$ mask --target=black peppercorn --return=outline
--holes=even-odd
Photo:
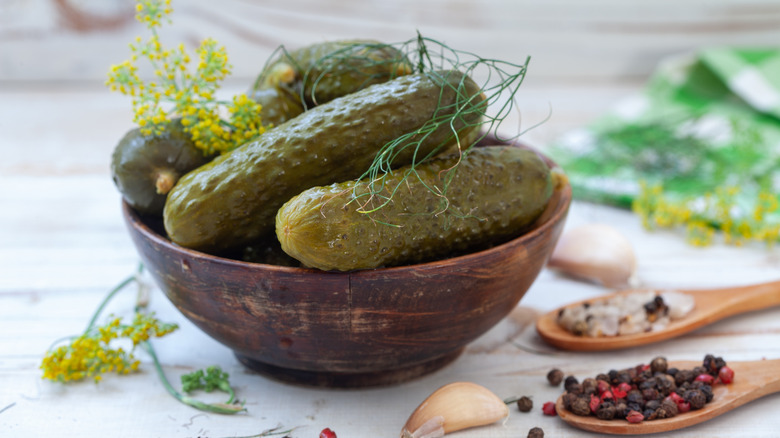
[[[645,409],[649,409],[654,410],[658,409],[661,405],[661,402],[658,400],[648,400],[645,405]]]
[[[567,376],[564,381],[564,388],[566,391],[570,391],[570,387],[573,385],[579,384],[579,382],[577,378],[573,376]]]
[[[564,376],[563,372],[559,369],[555,368],[550,370],[547,375],[547,379],[550,385],[555,386],[560,385],[563,380]]]
[[[562,397],[564,408],[569,409],[567,410],[572,410],[572,404],[580,397],[576,394],[574,394],[566,392]]]
[[[533,407],[533,403],[531,399],[527,396],[523,396],[518,399],[516,403],[519,410],[519,411],[523,412],[527,412],[531,411]]]
[[[633,379],[630,373],[626,370],[622,370],[618,372],[617,377],[617,382],[620,383],[631,383]]]
[[[626,396],[626,401],[629,403],[635,403],[640,404],[638,403],[644,404],[644,398],[642,395],[641,391],[634,389],[630,391],[629,391]]]
[[[544,430],[538,427],[533,427],[535,428],[530,429],[527,436],[529,438],[544,438]]]
[[[614,404],[606,402],[601,402],[596,411],[596,415],[599,419],[606,420],[612,420],[616,415],[616,408]]]
[[[671,367],[667,369],[666,373],[671,376],[674,377],[677,373],[679,371],[678,368],[672,367]]]
[[[668,418],[676,416],[679,412],[678,406],[674,401],[669,399],[665,399],[661,404],[660,410],[662,408],[665,412],[664,418]]]
[[[595,394],[597,393],[597,382],[595,379],[589,378],[585,378],[581,384],[582,389],[582,393],[586,395]]]
[[[712,385],[702,384],[698,389],[703,393],[704,393],[706,398],[706,402],[709,403],[714,397],[714,395],[712,391]]]
[[[578,398],[571,404],[571,410],[574,414],[582,416],[588,416],[591,412],[589,404],[584,398]]]
[[[665,373],[668,368],[668,364],[666,358],[660,356],[653,359],[650,364],[650,368],[653,373],[658,373],[656,372]]]
[[[657,400],[661,397],[657,389],[653,388],[648,388],[643,390],[642,391],[642,395],[644,399],[649,401],[652,400]]]
[[[641,413],[644,409],[644,403],[629,402],[628,401],[627,406],[628,411],[636,411]]]
[[[629,410],[627,404],[622,402],[618,402],[615,407],[616,407],[616,411],[615,418],[625,418],[625,417]]]
[[[700,409],[706,404],[706,395],[702,391],[695,389],[684,392],[683,399],[690,404],[691,408],[695,410]]]
[[[718,371],[724,366],[726,366],[726,362],[724,361],[722,357],[716,357],[711,354],[707,354],[704,359],[702,366],[706,369],[708,373],[713,375],[717,375]]]
[[[686,382],[692,382],[696,376],[692,370],[679,370],[675,376],[675,383],[679,386]]]

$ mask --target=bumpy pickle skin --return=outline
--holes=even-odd
[[[435,113],[438,117],[454,112],[454,103],[470,99],[465,105],[477,110],[462,114],[450,123],[442,123],[417,145],[416,160],[451,144],[457,134],[460,139],[473,138],[472,130],[478,129],[481,116],[478,110],[484,106],[484,96],[476,83],[458,71],[439,72],[435,80],[425,74],[407,75],[348,95],[316,107],[265,133],[256,140],[243,145],[182,177],[168,196],[163,215],[166,232],[172,241],[182,246],[207,252],[216,253],[248,244],[273,232],[276,212],[283,203],[309,187],[358,178],[371,166],[379,149],[403,135],[415,132],[431,120]],[[414,145],[397,152],[392,165],[398,167],[411,163],[415,158]]]
[[[249,94],[263,106],[263,120],[276,126],[300,114],[306,109],[358,91],[371,85],[378,84],[412,72],[411,65],[404,54],[395,47],[372,40],[348,40],[318,43],[282,54],[264,68],[255,81]]]
[[[438,158],[416,167],[419,178],[412,176],[399,185],[408,168],[397,169],[385,182],[385,189],[367,203],[362,195],[369,193],[365,182],[351,181],[308,189],[283,205],[276,216],[276,233],[284,251],[307,266],[324,270],[348,271],[402,265],[442,258],[491,243],[501,242],[519,235],[544,211],[554,189],[554,179],[548,165],[533,151],[510,146],[486,146],[472,149],[460,163],[447,188],[446,199],[430,190],[430,186],[442,188],[444,171],[453,167],[458,160],[457,155]],[[372,213],[360,212],[374,208],[391,196],[393,200]],[[398,190],[391,195],[390,191],[398,186]]]

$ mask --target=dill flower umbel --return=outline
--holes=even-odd
[[[165,48],[160,41],[157,31],[163,21],[170,21],[169,16],[172,12],[170,0],[138,0],[136,19],[147,27],[151,34],[147,40],[138,37],[130,46],[131,58],[116,65],[111,66],[106,84],[112,90],[131,97],[134,111],[133,121],[142,128],[144,134],[160,133],[168,121],[175,116],[181,118],[185,131],[190,133],[196,146],[208,154],[228,151],[264,132],[259,114],[261,106],[243,94],[228,101],[220,101],[216,97],[220,84],[231,72],[226,50],[211,38],[205,39],[196,50],[196,66],[189,68],[193,63],[183,44],[171,49]],[[146,58],[153,72],[154,79],[146,82],[139,76],[137,63],[140,58]],[[230,115],[229,120],[223,120],[220,116],[226,113]]]
[[[88,329],[85,333],[72,339],[70,343],[49,351],[44,357],[40,367],[43,371],[43,378],[63,382],[76,381],[91,377],[96,383],[101,380],[103,374],[111,372],[122,375],[136,371],[140,363],[134,356],[135,347],[152,337],[161,337],[179,328],[176,324],[162,323],[151,314],[136,313],[132,324],[123,324],[121,318],[114,317],[105,325]],[[115,346],[111,344],[122,339],[128,340],[131,347],[129,351],[120,346]]]
[[[640,192],[632,206],[633,211],[639,215],[645,228],[686,228],[688,242],[696,246],[706,246],[712,243],[716,231],[720,231],[725,243],[738,246],[750,241],[761,241],[769,245],[774,244],[780,236],[780,223],[769,220],[768,216],[780,212],[780,203],[776,195],[766,190],[760,190],[754,201],[748,202],[745,197],[740,197],[741,193],[739,188],[732,186],[721,186],[696,198],[673,198],[663,191],[663,187],[657,184],[653,185],[641,183]]]

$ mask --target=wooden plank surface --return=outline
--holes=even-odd
[[[0,3],[0,222],[0,436],[125,437],[247,437],[278,425],[294,429],[293,438],[317,436],[323,427],[333,428],[340,437],[396,437],[410,412],[432,391],[450,381],[467,380],[485,385],[501,397],[532,395],[536,407],[528,415],[512,409],[507,423],[452,434],[459,437],[519,437],[536,425],[553,437],[595,436],[569,427],[554,417],[542,416],[541,403],[556,398],[561,389],[548,387],[544,376],[552,366],[582,377],[615,367],[636,365],[662,353],[672,360],[696,360],[711,352],[732,361],[780,357],[780,309],[769,309],[731,318],[677,339],[654,345],[606,353],[573,353],[553,350],[541,342],[531,327],[535,315],[567,303],[600,294],[605,290],[544,271],[512,315],[468,347],[462,357],[439,372],[395,387],[342,391],[284,385],[246,371],[227,349],[204,335],[178,312],[156,288],[152,289],[151,306],[161,319],[181,324],[179,332],[155,343],[167,374],[176,383],[180,374],[217,363],[227,370],[249,412],[233,418],[201,413],[175,402],[161,387],[146,355],[139,374],[68,386],[41,381],[38,365],[45,350],[58,338],[81,331],[104,293],[134,270],[138,260],[120,217],[119,197],[108,175],[109,154],[122,134],[131,127],[129,101],[101,86],[108,66],[127,57],[126,44],[143,30],[127,16],[131,1],[86,0],[13,0]],[[244,90],[264,60],[280,44],[295,46],[328,39],[364,36],[395,42],[413,37],[416,30],[465,50],[518,63],[532,55],[532,65],[517,100],[522,121],[504,127],[509,133],[550,117],[522,139],[543,149],[550,141],[587,122],[638,90],[659,59],[699,47],[718,44],[765,45],[780,42],[780,4],[770,0],[654,1],[544,1],[349,0],[223,1],[218,8],[207,0],[175,1],[174,25],[164,31],[164,37],[194,47],[203,37],[213,36],[227,47],[236,72],[223,91],[227,95]],[[692,248],[674,233],[644,231],[632,213],[575,202],[566,227],[606,221],[629,236],[638,254],[640,281],[649,286],[697,288],[744,284],[780,279],[779,249],[760,246]],[[776,393],[715,420],[672,434],[681,437],[777,437],[775,414],[780,402]],[[120,295],[108,311],[121,315],[131,314],[134,297],[130,292]]]

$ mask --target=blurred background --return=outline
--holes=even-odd
[[[765,46],[780,43],[780,3],[776,0],[545,0],[294,0],[276,1],[250,0],[174,0],[173,23],[161,29],[162,43],[172,46],[183,42],[191,53],[205,37],[213,37],[226,48],[234,71],[224,86],[225,93],[244,91],[276,48],[282,44],[292,49],[318,41],[351,38],[372,38],[387,42],[405,41],[415,37],[417,32],[458,49],[519,64],[531,57],[528,73],[518,96],[521,127],[507,126],[509,132],[543,123],[525,136],[525,141],[541,147],[566,132],[587,123],[622,98],[641,88],[661,58],[713,46]],[[38,148],[34,154],[17,153],[0,165],[6,173],[35,165],[37,153],[69,151],[51,172],[76,168],[106,173],[109,152],[121,134],[131,127],[130,99],[108,91],[104,83],[109,66],[129,58],[128,44],[137,36],[147,37],[147,30],[134,20],[134,0],[0,0],[0,138],[3,149],[26,142],[34,131]],[[59,121],[57,132],[47,131],[47,121]],[[89,135],[89,126],[101,125],[97,135]]]

